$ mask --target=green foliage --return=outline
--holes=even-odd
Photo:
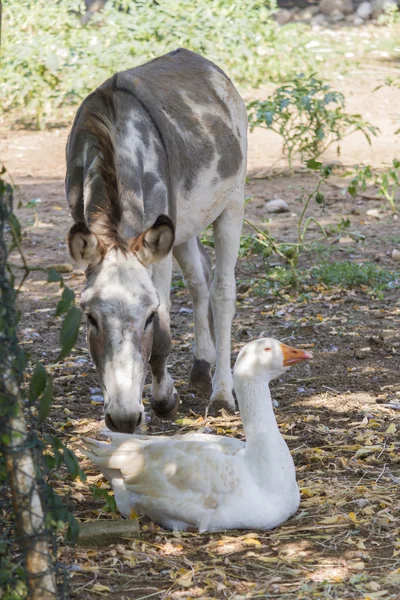
[[[5,168],[0,168],[0,206],[1,210],[0,247],[3,268],[0,274],[1,279],[0,328],[0,361],[2,366],[8,373],[8,384],[4,384],[5,378],[0,379],[0,410],[1,422],[0,445],[0,491],[6,491],[0,513],[0,522],[7,532],[12,525],[13,512],[7,513],[8,493],[7,482],[8,478],[7,459],[10,454],[10,445],[14,444],[18,434],[12,419],[19,414],[20,398],[25,395],[26,405],[36,410],[25,413],[30,417],[31,413],[38,414],[36,423],[29,423],[29,433],[24,443],[26,450],[34,454],[37,483],[42,498],[45,517],[45,527],[48,531],[67,528],[67,534],[72,542],[77,536],[78,525],[73,516],[49,482],[52,472],[63,464],[71,477],[85,479],[76,457],[56,436],[38,434],[49,414],[53,397],[52,380],[41,363],[37,363],[30,378],[27,391],[22,390],[23,371],[27,362],[26,357],[18,345],[16,325],[15,301],[17,292],[14,288],[14,276],[8,260],[9,252],[15,249],[19,252],[24,266],[23,280],[29,275],[30,269],[26,262],[21,246],[21,226],[12,210],[12,185],[5,180],[7,174]],[[12,552],[12,541],[1,535],[0,540],[0,597],[8,600],[27,597],[25,574]],[[69,320],[68,327],[63,326],[69,331],[61,340],[61,353],[67,354],[71,348],[71,343],[79,328],[75,314],[78,309],[74,306],[74,293],[64,286],[61,306],[56,309],[58,314],[68,311]],[[63,279],[55,271],[49,273],[49,281],[58,281],[63,287]],[[8,267],[9,278],[4,271],[4,266]]]
[[[381,25],[392,26],[400,23],[400,12],[399,7],[394,4],[388,4],[384,9],[383,14],[379,15],[378,19],[378,23]]]
[[[236,83],[253,87],[269,81],[281,81],[312,61],[315,69],[313,56],[306,47],[306,40],[294,35],[292,30],[280,27],[270,18],[277,5],[274,0],[244,0],[238,3],[227,0],[210,0],[200,3],[195,0],[133,0],[127,3],[130,12],[119,11],[117,2],[108,2],[102,11],[94,15],[86,26],[82,26],[78,14],[84,12],[84,2],[79,0],[65,0],[59,2],[16,0],[3,0],[3,45],[0,63],[2,82],[0,89],[0,106],[3,110],[24,109],[24,120],[35,119],[37,127],[41,127],[58,116],[59,111],[78,104],[86,95],[116,72],[130,68],[179,47],[185,47],[202,54],[226,70]]]
[[[337,143],[337,152],[340,153],[340,140],[358,131],[362,132],[369,143],[371,143],[371,135],[377,135],[378,129],[365,120],[358,114],[350,114],[345,111],[345,99],[341,93],[333,90],[314,74],[307,76],[303,74],[299,74],[288,80],[286,84],[277,88],[267,101],[253,101],[248,106],[250,130],[258,126],[272,130],[283,138],[284,143],[283,150],[287,154],[290,169],[292,169],[293,154],[299,153],[301,160],[305,158],[318,158],[332,143]]]
[[[400,160],[394,159],[391,166],[385,171],[378,173],[373,173],[372,169],[369,165],[363,166],[356,166],[355,170],[352,174],[352,178],[347,188],[347,190],[352,197],[356,196],[360,187],[362,191],[366,191],[368,184],[372,185],[378,188],[378,195],[388,201],[393,213],[397,212],[396,197],[396,193],[400,185]]]
[[[75,344],[79,333],[79,328],[81,320],[81,311],[77,307],[73,306],[69,311],[63,322],[60,333],[61,350],[57,358],[58,361],[67,356]]]
[[[94,499],[102,499],[105,501],[104,508],[107,512],[116,513],[118,512],[116,502],[113,494],[110,490],[102,488],[95,486],[91,486],[91,491]]]
[[[298,282],[298,261],[301,253],[317,243],[335,235],[339,237],[343,232],[359,240],[363,238],[359,234],[347,231],[351,224],[349,220],[343,220],[336,226],[324,226],[312,215],[305,217],[312,200],[319,204],[324,204],[324,195],[320,189],[323,183],[330,177],[332,170],[331,165],[325,165],[311,158],[306,164],[307,168],[318,176],[317,185],[309,192],[305,192],[296,200],[303,205],[297,225],[297,241],[293,243],[279,242],[272,236],[269,225],[270,221],[265,222],[266,230],[261,230],[248,221],[245,221],[257,232],[250,236],[242,236],[239,255],[244,256],[251,254],[257,254],[263,258],[267,270],[270,256],[276,255],[283,259],[289,266],[291,270],[291,283],[295,286]],[[311,223],[316,225],[320,233],[318,238],[308,239],[308,230]]]
[[[400,286],[399,279],[399,273],[392,272],[380,268],[372,263],[361,264],[349,261],[341,262],[333,262],[329,261],[312,268],[310,272],[312,280],[324,283],[330,287],[335,286],[339,286],[343,288],[353,288],[359,286],[368,286],[374,289],[385,289]]]

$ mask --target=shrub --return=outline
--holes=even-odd
[[[238,84],[256,86],[269,80],[282,80],[308,61],[310,54],[303,43],[289,31],[280,28],[271,17],[276,1],[250,0],[235,3],[230,0],[212,0],[202,3],[192,0],[137,0],[123,3],[122,7],[129,7],[129,12],[118,10],[118,3],[109,2],[100,13],[96,13],[86,26],[81,25],[79,16],[84,10],[84,3],[79,0],[65,0],[58,2],[15,0],[4,0],[3,5],[3,46],[0,66],[3,78],[0,94],[0,105],[3,111],[24,108],[24,120],[35,118],[37,126],[42,127],[57,116],[58,109],[78,104],[90,92],[115,72],[127,69],[182,46],[200,53],[221,66]]]
[[[295,76],[277,89],[267,101],[253,101],[248,106],[250,128],[261,127],[272,130],[283,138],[284,142],[283,149],[288,158],[289,167],[292,171],[293,154],[300,154],[301,159],[306,158],[310,159],[319,157],[332,143],[337,143],[337,152],[340,153],[340,140],[360,130],[371,144],[371,135],[377,135],[378,129],[366,121],[358,114],[350,114],[345,112],[345,99],[341,93],[333,90],[314,74],[307,76],[301,74]]]

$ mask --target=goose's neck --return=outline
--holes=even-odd
[[[253,449],[258,451],[276,443],[277,438],[281,437],[273,409],[271,395],[268,382],[261,380],[248,380],[244,379],[236,383],[235,387],[237,395],[240,412],[246,437],[246,446],[249,452]]]

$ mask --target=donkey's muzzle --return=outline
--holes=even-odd
[[[144,414],[144,409],[139,412],[126,415],[121,415],[111,414],[108,412],[106,412],[105,417],[105,423],[108,428],[112,431],[131,434],[144,422],[145,415]]]

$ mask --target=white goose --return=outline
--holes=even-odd
[[[133,510],[170,529],[177,530],[198,529],[199,532],[231,529],[272,529],[285,521],[298,510],[300,499],[293,462],[289,449],[280,432],[274,415],[268,382],[280,375],[293,364],[312,357],[311,353],[289,347],[274,339],[264,338],[249,343],[240,352],[234,368],[234,384],[247,443],[233,438],[197,433],[158,437],[107,432],[112,444],[84,438],[85,453],[99,468],[110,482],[114,490],[116,503],[123,516],[129,518]]]

